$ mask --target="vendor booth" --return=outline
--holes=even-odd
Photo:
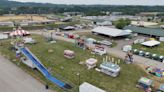
[[[75,53],[73,51],[69,50],[64,50],[64,55],[65,57],[70,59],[75,57]]]
[[[122,50],[125,52],[128,52],[132,50],[132,46],[130,45],[127,45],[123,46]]]
[[[103,55],[107,53],[107,51],[105,47],[100,45],[95,45],[95,47],[92,51],[93,54]]]
[[[146,91],[148,88],[152,88],[153,82],[154,81],[145,77],[141,77],[138,81],[138,84],[135,86],[142,89]]]
[[[101,70],[100,68],[101,72],[102,72],[113,77],[117,77],[119,74],[121,68],[120,67],[120,66],[111,62],[104,62],[101,64],[100,65]]]
[[[89,70],[90,69],[96,67],[97,61],[97,59],[91,58],[86,60],[86,64]]]
[[[27,38],[23,38],[24,42],[24,43],[35,44],[37,42],[35,40],[29,37],[25,37]]]

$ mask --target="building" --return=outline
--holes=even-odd
[[[148,28],[142,27],[132,26],[128,26],[123,29],[128,29],[132,30],[133,33],[137,33],[146,35],[150,36],[159,37],[164,37],[164,29],[154,28]]]
[[[80,85],[79,90],[79,92],[107,92],[103,90],[92,85],[86,82],[84,82],[84,83]]]
[[[102,26],[112,26],[112,22],[110,21],[99,21],[95,23],[97,24],[95,25]]]
[[[14,27],[14,23],[12,22],[0,22],[0,26],[5,26],[10,27]]]
[[[59,29],[64,30],[68,30],[66,31],[70,30],[74,30],[77,29],[73,26],[61,25],[60,24]]]
[[[111,37],[121,37],[119,36],[123,37],[121,36],[127,36],[131,34],[131,33],[128,32],[120,29],[113,28],[101,26],[99,27],[97,27],[92,30],[92,33],[95,33],[108,36]]]

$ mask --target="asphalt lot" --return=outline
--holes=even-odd
[[[38,81],[28,74],[24,72],[24,71],[8,60],[4,58],[4,57],[0,55],[0,92],[52,92],[54,91],[47,90],[46,91],[45,86]]]

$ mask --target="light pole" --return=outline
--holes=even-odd
[[[78,84],[80,87],[80,75],[79,71],[76,75],[78,76]]]

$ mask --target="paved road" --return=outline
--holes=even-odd
[[[151,66],[160,68],[164,68],[164,63],[162,63],[158,61],[146,58],[139,56],[135,55],[133,56],[134,60],[134,63],[141,64],[147,66]],[[124,59],[124,58],[126,54],[126,53],[120,50],[115,49],[111,48],[108,48],[107,52],[110,54],[117,56],[123,59]]]
[[[134,58],[134,62],[138,64],[142,64],[146,66],[151,66],[160,68],[164,68],[164,63],[163,63],[150,59],[135,55],[132,57]],[[118,46],[114,48],[108,48],[107,52],[110,54],[117,56],[123,59],[124,59],[124,58],[126,54],[125,52],[121,51],[121,47],[119,46]],[[66,38],[59,36],[57,36],[53,35],[54,38],[59,40],[63,40],[69,42],[75,42],[71,39]],[[50,36],[50,33],[45,33],[44,31],[44,36]],[[36,34],[41,34],[41,32],[32,32]],[[128,44],[130,42],[127,41],[126,43]],[[120,45],[123,46],[124,46],[124,44]]]
[[[53,92],[49,90],[47,90],[46,91],[45,86],[31,76],[26,73],[21,69],[8,60],[6,59],[2,56],[0,56],[0,92]]]

